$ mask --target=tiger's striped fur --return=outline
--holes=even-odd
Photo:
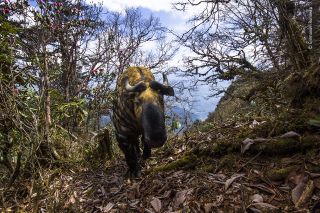
[[[119,146],[124,153],[129,170],[129,175],[136,177],[140,175],[140,154],[139,137],[142,135],[141,140],[144,146],[142,158],[148,158],[151,154],[151,148],[160,146],[166,141],[166,133],[164,123],[164,108],[163,93],[150,87],[150,86],[155,79],[151,71],[144,67],[130,67],[124,71],[117,81],[116,90],[116,99],[113,106],[113,122],[116,132],[116,136]],[[130,85],[135,85],[140,82],[144,82],[145,87],[143,91],[135,92],[128,92],[125,86],[127,80]]]

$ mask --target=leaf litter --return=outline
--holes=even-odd
[[[96,168],[73,168],[68,172],[50,177],[55,173],[48,170],[44,178],[49,186],[44,193],[32,189],[32,185],[28,185],[30,197],[25,200],[26,206],[20,205],[20,210],[27,212],[48,212],[50,206],[55,206],[59,212],[142,212],[164,213],[195,212],[301,212],[305,210],[315,212],[319,211],[320,205],[320,170],[310,169],[313,165],[320,166],[319,154],[309,157],[301,154],[282,156],[267,156],[262,154],[254,158],[243,153],[250,149],[250,145],[246,147],[244,151],[239,150],[240,157],[234,158],[234,162],[229,167],[217,165],[221,158],[213,156],[196,159],[198,163],[194,168],[181,167],[163,171],[147,172],[160,165],[165,165],[171,162],[175,162],[193,149],[209,146],[207,140],[223,139],[228,137],[228,132],[238,132],[237,128],[227,125],[218,132],[201,133],[201,140],[197,137],[185,139],[184,137],[175,138],[175,143],[168,148],[156,150],[153,154],[154,158],[145,168],[141,179],[128,182],[124,178],[126,166],[123,158],[114,159],[109,165]],[[270,171],[281,172],[295,165],[302,169],[293,169],[286,173],[276,174],[278,178],[270,179]],[[264,143],[270,140],[269,138],[247,139],[248,143]],[[302,137],[299,133],[289,132],[279,137]],[[202,170],[202,164],[218,168],[207,171]],[[10,206],[4,208],[0,207],[0,211],[9,211]],[[156,160],[157,164],[151,163]],[[239,141],[240,146],[243,141]]]

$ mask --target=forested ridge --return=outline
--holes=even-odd
[[[138,8],[129,8],[121,13],[109,11],[101,5],[81,0],[5,0],[0,3],[0,212],[320,212],[320,2],[316,0],[258,0],[176,1],[173,5],[176,11],[197,10],[196,14],[189,20],[190,28],[182,34],[175,33],[173,29],[167,29],[154,15],[147,16]],[[160,75],[177,76],[194,79],[195,85],[187,85],[177,80],[172,85],[175,91],[175,97],[165,98],[167,141],[161,148],[153,149],[151,158],[143,162],[142,177],[134,179],[126,177],[127,166],[123,154],[117,144],[113,123],[102,125],[102,120],[108,120],[112,113],[112,107],[116,98],[115,83],[118,78],[127,68],[138,66],[149,68],[160,81]],[[189,105],[194,87],[200,84],[210,85],[212,96],[222,96],[216,108],[204,121],[196,121],[190,124],[190,118],[172,114],[174,107]],[[183,65],[172,66],[170,62],[179,52],[179,47],[189,54],[183,54]],[[231,85],[226,89],[220,88],[219,83],[229,81]],[[184,129],[179,131],[180,122],[184,122]]]

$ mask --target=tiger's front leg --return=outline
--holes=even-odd
[[[139,161],[140,155],[140,151],[137,149],[139,148],[137,144],[138,144],[138,139],[130,139],[130,142],[128,139],[124,139],[119,137],[117,137],[118,144],[120,148],[123,152],[125,156],[126,162],[129,168],[127,174],[128,178],[139,178],[141,175],[141,167]]]

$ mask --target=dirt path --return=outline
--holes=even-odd
[[[265,178],[260,170],[268,164],[268,162],[254,161],[247,169],[242,166],[247,164],[239,162],[238,168],[243,168],[240,173],[230,171],[225,174],[221,171],[215,174],[191,170],[187,171],[181,170],[176,170],[165,172],[157,172],[153,174],[144,175],[142,179],[129,182],[124,178],[126,167],[122,159],[114,161],[113,164],[106,168],[101,168],[94,171],[86,169],[56,178],[52,185],[55,192],[50,193],[57,199],[56,207],[66,212],[179,212],[289,212],[307,212],[313,208],[315,213],[318,207],[320,194],[318,189],[320,181],[316,178],[314,179],[308,178],[312,183],[312,194],[308,195],[307,200],[301,201],[302,203],[298,211],[292,201],[292,191],[297,188],[293,182],[300,178],[302,173],[293,174],[289,177],[296,180],[270,181]],[[306,193],[306,185],[300,185],[301,193]],[[311,183],[305,180],[306,184]],[[301,195],[296,195],[301,199]],[[44,199],[42,205],[46,203]]]

